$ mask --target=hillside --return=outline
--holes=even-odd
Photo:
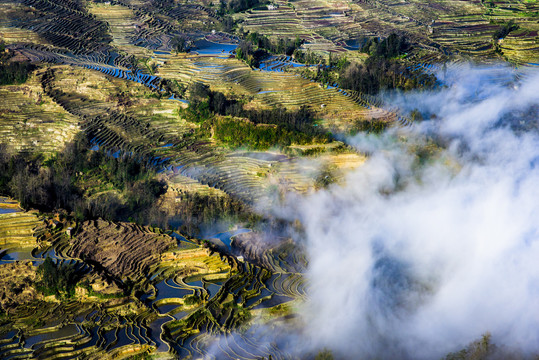
[[[500,281],[528,302],[535,279],[530,255],[507,238],[533,246],[537,232],[530,219],[537,209],[523,199],[534,198],[535,149],[538,125],[539,3],[534,0],[489,1],[343,0],[188,0],[0,0],[0,317],[0,359],[304,359],[445,358],[450,359],[533,358],[539,351],[523,329],[538,330],[526,321],[510,335],[509,326],[530,307],[526,301],[515,311],[500,294],[482,311],[469,289],[495,283],[496,272],[484,274],[464,255],[467,245],[483,265],[506,270]],[[461,303],[452,292],[469,296],[463,312],[445,303],[446,298]],[[517,272],[531,284],[506,280]],[[474,327],[460,319],[480,313]],[[437,322],[430,333],[424,322],[432,315]],[[460,314],[451,320],[441,315],[447,308]],[[512,319],[496,318],[506,308]],[[493,250],[482,238],[485,233],[492,241]],[[476,228],[465,216],[478,219]]]

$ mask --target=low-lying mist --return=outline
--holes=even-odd
[[[339,358],[395,358],[432,359],[460,349],[489,331],[494,342],[526,354],[539,352],[539,135],[533,127],[539,117],[539,74],[528,74],[518,81],[510,68],[456,68],[450,68],[445,75],[447,87],[432,93],[420,93],[403,96],[393,95],[393,103],[404,109],[416,109],[431,118],[405,131],[391,131],[379,137],[361,135],[349,140],[357,149],[372,154],[363,166],[348,176],[345,185],[331,188],[295,202],[292,213],[297,213],[306,230],[305,241],[309,259],[307,274],[310,285],[308,302],[302,310],[307,348],[330,348]],[[430,145],[431,152],[418,157],[416,150]]]
[[[536,124],[539,118],[539,72],[519,76],[511,68],[462,65],[439,74],[447,85],[431,93],[388,94],[391,104],[405,111],[419,110],[425,120],[410,128],[390,130],[379,136],[361,134],[346,141],[369,156],[364,165],[348,175],[344,182],[307,196],[295,196],[273,212],[275,216],[301,220],[304,230],[296,239],[306,249],[309,261],[305,275],[308,280],[308,300],[300,309],[300,329],[281,329],[268,336],[269,327],[262,328],[267,343],[277,342],[297,358],[311,358],[320,349],[329,348],[337,359],[439,359],[490,332],[493,341],[505,354],[514,353],[525,356],[539,352],[539,140]]]

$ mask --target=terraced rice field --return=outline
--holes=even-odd
[[[55,152],[61,146],[72,139],[74,135],[80,130],[79,119],[65,110],[44,93],[39,83],[39,77],[35,76],[22,86],[5,86],[0,88],[0,96],[3,100],[0,104],[0,135],[5,143],[9,144],[17,151],[29,152],[40,151],[47,153]]]
[[[104,263],[111,273],[132,274],[131,270],[124,271],[122,265],[149,266],[142,290],[135,297],[114,296],[100,299],[79,288],[77,300],[55,303],[38,298],[30,301],[25,308],[13,314],[17,324],[27,323],[24,331],[0,325],[0,353],[2,357],[75,358],[79,357],[112,359],[148,351],[170,352],[182,355],[206,355],[205,341],[223,341],[222,346],[236,353],[269,354],[276,358],[285,355],[276,348],[263,347],[255,351],[252,345],[257,337],[242,336],[235,339],[226,335],[228,330],[240,326],[245,312],[251,309],[260,313],[264,309],[304,295],[304,285],[300,274],[273,274],[266,269],[237,261],[234,257],[224,256],[199,246],[180,236],[176,250],[169,247],[177,241],[160,241],[166,237],[148,229],[131,225],[99,221],[81,224],[81,230],[71,239],[63,235],[53,241],[53,251],[33,252],[38,259],[53,253],[56,262],[75,264],[95,285],[100,271],[91,261],[89,266],[69,256],[77,255],[80,245],[101,247],[100,253],[108,257],[106,247],[128,244],[120,240],[122,236],[140,245],[142,237],[150,237],[169,249],[153,248],[162,254],[157,258],[146,257],[139,261],[132,258],[119,258],[109,266]],[[30,269],[20,274],[32,275],[32,264],[14,263],[1,268],[9,270],[15,265]],[[123,253],[133,258],[145,251],[143,246]],[[186,302],[189,297],[200,299],[193,304]],[[40,323],[28,326],[34,319],[40,319]],[[100,292],[108,287],[99,286]]]
[[[16,247],[32,247],[36,246],[36,239],[34,236],[34,230],[39,224],[39,220],[36,212],[25,212],[18,208],[17,203],[7,202],[0,202],[0,249],[4,249]]]
[[[140,22],[132,9],[126,6],[119,4],[112,5],[109,3],[91,3],[88,9],[90,13],[96,16],[100,20],[105,22],[109,25],[111,34],[113,39],[112,43],[117,49],[143,57],[149,55],[150,51],[143,47],[133,45],[133,38],[137,37],[138,33],[137,29],[142,22]]]
[[[7,44],[34,43],[45,44],[49,44],[44,38],[40,36],[36,33],[30,30],[19,28],[14,28],[6,26],[0,26],[0,38]],[[8,13],[8,10],[5,9],[5,7],[1,7],[2,10]],[[0,24],[5,24],[5,22],[0,19]]]
[[[114,224],[99,220],[81,224],[83,229],[70,244],[71,248],[65,252],[71,257],[90,259],[100,264],[112,274],[119,277],[126,276],[135,277],[147,273],[149,267],[159,259],[159,254],[175,244],[174,240],[167,236],[153,233],[150,229],[131,224]],[[91,239],[99,239],[97,244],[93,244]]]
[[[319,84],[303,78],[294,72],[270,71],[253,71],[242,62],[235,59],[226,59],[209,57],[161,55],[157,58],[165,63],[159,70],[158,75],[165,78],[175,79],[182,82],[201,82],[209,85],[217,91],[239,95],[251,100],[254,106],[268,107],[280,105],[293,109],[306,105],[336,120],[347,121],[354,118],[380,118],[376,113],[384,110],[377,109],[358,94],[351,92],[344,92],[340,89],[323,87]],[[392,119],[393,115],[389,113],[384,113],[385,118]],[[370,110],[375,110],[371,115]]]
[[[363,111],[354,102],[350,102],[336,91],[327,91],[301,79],[296,79],[290,74],[266,74],[252,71],[242,63],[231,59],[223,59],[190,57],[179,59],[166,53],[156,54],[155,61],[162,62],[162,66],[158,68],[158,74],[185,83],[196,81],[210,83],[217,89],[255,97],[255,103],[260,103],[266,106],[271,106],[278,103],[293,107],[308,104],[316,108],[328,107],[328,111],[334,116],[339,114],[361,115]],[[133,70],[130,61],[124,55],[120,55],[109,52],[73,56],[68,53],[54,52],[41,48],[26,47],[19,49],[28,57],[37,61],[48,61],[81,66],[100,71],[109,76],[139,82],[151,88],[157,88],[159,78]],[[100,20],[107,21],[113,32],[113,38],[119,41],[118,46],[127,46],[132,36],[131,28],[125,26],[125,20],[133,17],[138,10],[133,10],[133,5],[109,5],[103,4],[90,7]],[[275,89],[285,89],[282,94]]]
[[[306,41],[304,48],[319,52],[344,52],[350,42],[362,36],[387,35],[392,32],[405,33],[415,41],[419,48],[445,56],[449,55],[469,57],[477,59],[496,59],[492,37],[502,21],[514,20],[522,29],[509,35],[501,44],[502,51],[510,60],[522,64],[533,62],[537,57],[537,35],[538,27],[536,19],[537,3],[522,1],[494,1],[492,8],[488,3],[453,1],[449,0],[436,2],[379,0],[333,1],[301,1],[277,2],[280,8],[273,10],[254,10],[241,15],[243,29],[275,37],[280,36],[294,38],[298,36]]]
[[[346,41],[357,37],[360,33],[360,27],[354,22],[355,6],[343,1],[295,1],[291,2],[281,1],[276,1],[278,8],[274,10],[253,10],[238,16],[242,21],[243,29],[252,32],[256,32],[273,37],[283,36],[293,39],[297,36],[306,41],[305,49],[313,51],[332,52],[345,52]]]
[[[506,47],[505,39],[500,43],[504,55],[510,60],[520,64],[524,64],[537,58],[537,22],[534,14],[537,10],[537,4],[524,1],[492,2],[492,8],[489,3],[450,1],[428,2],[412,1],[400,2],[383,0],[358,2],[364,10],[372,13],[387,30],[397,29],[405,32],[416,38],[419,45],[430,50],[439,50],[445,55],[459,55],[468,58],[485,60],[496,58],[492,36],[502,22],[514,21],[519,25],[520,29],[509,35]]]
[[[83,119],[81,126],[99,147],[112,153],[134,154],[151,163],[162,167],[167,166],[173,180],[176,173],[181,178],[188,177],[203,185],[207,185],[250,202],[255,202],[263,198],[269,184],[261,180],[259,173],[265,173],[278,162],[256,159],[223,149],[212,147],[207,143],[191,140],[189,135],[195,127],[178,117],[175,113],[180,106],[178,102],[171,100],[143,99],[148,90],[142,85],[128,86],[123,82],[111,76],[87,70],[62,66],[51,68],[45,72],[40,73],[44,90],[72,116]],[[328,107],[336,113],[346,114],[345,104],[349,107],[348,113],[365,113],[365,109],[336,90],[328,90],[292,74],[281,74],[291,83],[304,88],[295,87],[287,93],[309,99],[316,106],[316,102],[333,102]],[[131,104],[118,103],[114,95],[126,93],[141,100]],[[302,101],[299,97],[295,102],[289,101],[285,104],[291,107],[298,107]],[[282,95],[262,94],[260,96],[273,96],[274,101],[279,101]],[[285,173],[293,172],[300,173],[301,169],[292,170],[288,164]],[[258,76],[265,77],[270,75],[259,72],[252,72]],[[329,95],[332,91],[334,97],[340,101],[332,101]],[[273,168],[273,173],[280,171],[281,165]]]
[[[346,173],[362,165],[366,158],[336,141],[328,144],[296,145],[264,152],[226,148],[209,136],[199,136],[200,125],[182,118],[180,109],[187,106],[177,94],[164,96],[167,79],[180,88],[198,81],[244,102],[246,108],[259,109],[280,106],[293,110],[305,105],[316,111],[317,125],[336,133],[349,131],[358,119],[376,119],[409,127],[410,120],[382,107],[377,98],[317,83],[300,76],[305,69],[286,56],[270,57],[260,69],[252,69],[231,54],[239,40],[232,34],[220,33],[224,20],[207,1],[172,2],[129,0],[107,2],[48,0],[0,0],[0,36],[19,58],[26,58],[40,65],[25,84],[0,87],[0,137],[17,151],[55,154],[81,130],[89,134],[94,149],[111,156],[124,156],[153,166],[168,183],[171,202],[181,201],[184,192],[213,197],[230,197],[260,209],[290,192],[307,193],[315,190],[321,172],[329,169],[336,182],[346,181]],[[102,359],[125,358],[149,352],[160,357],[210,357],[209,348],[217,348],[230,359],[268,357],[285,360],[290,356],[247,329],[259,320],[284,323],[293,327],[292,306],[308,299],[308,286],[302,274],[308,262],[301,247],[284,237],[265,242],[256,231],[221,233],[202,240],[148,226],[99,220],[80,222],[42,218],[35,212],[21,212],[16,203],[2,198],[0,202],[0,275],[1,303],[11,320],[0,319],[0,358]],[[441,63],[450,59],[459,67],[463,59],[497,60],[496,46],[511,60],[519,64],[538,64],[536,2],[494,1],[492,8],[478,2],[443,0],[437,2],[378,0],[276,0],[276,10],[256,9],[233,15],[241,30],[305,40],[303,48],[321,54],[338,53],[361,59],[363,55],[348,52],[361,36],[385,36],[393,32],[407,34],[416,47],[407,57],[411,71],[437,72]],[[60,266],[72,266],[81,277],[73,298],[59,300],[28,289],[36,282],[36,268],[49,256]],[[496,43],[491,37],[502,22],[514,19],[520,28]],[[187,54],[173,51],[179,37],[199,49]],[[25,284],[26,288],[11,288],[10,281]]]
[[[99,309],[91,304],[74,301],[59,305],[46,305],[42,303],[29,305],[27,311],[27,318],[31,319],[33,315],[38,314],[44,319],[56,319],[49,327],[25,334],[14,331],[7,333],[0,347],[0,352],[4,358],[20,357],[35,358],[75,358],[79,357],[90,358],[116,358],[138,353],[151,349],[156,344],[150,337],[150,329],[139,321],[146,319],[148,314],[142,313],[136,316],[124,316],[111,315],[114,310],[127,305],[121,303],[104,307]],[[24,320],[25,314],[19,313],[19,317]]]
[[[133,97],[142,98],[148,93],[143,85],[126,86],[117,72],[97,72],[61,66],[37,73],[36,79],[41,77],[43,96],[56,102],[56,110],[65,114],[67,118],[73,121],[79,120],[81,127],[87,131],[98,146],[112,153],[135,154],[156,165],[161,165],[166,160],[174,174],[192,179],[202,185],[207,185],[250,202],[260,201],[265,196],[269,183],[261,182],[260,173],[265,173],[275,162],[261,161],[223,151],[210,150],[207,145],[191,143],[185,137],[193,130],[193,126],[178,118],[175,113],[180,105],[172,100],[140,100],[134,105],[116,103],[113,96],[127,92]],[[214,84],[225,79],[248,94],[254,95],[252,104],[261,103],[263,107],[280,103],[293,108],[307,103],[316,108],[326,106],[329,114],[354,115],[377,117],[367,112],[349,94],[345,95],[334,89],[325,89],[316,84],[289,73],[277,74],[253,71],[235,59],[198,59],[194,65],[199,67],[201,74],[189,81],[207,81]],[[276,178],[297,178],[291,181],[303,185],[293,186],[296,190],[309,188],[313,180],[300,176],[301,169],[293,167],[294,161],[285,166],[274,167],[273,173],[282,169],[283,173]],[[214,61],[221,61],[223,66],[234,65],[229,71],[222,72],[207,70]],[[70,139],[64,136],[56,144],[46,145],[53,150]],[[283,83],[287,89],[280,92],[264,92],[277,88],[283,89]],[[65,123],[55,122],[56,126],[65,128]],[[242,77],[225,78],[243,73]],[[74,133],[79,127],[70,126]],[[111,115],[103,116],[104,111]],[[36,145],[35,135],[32,144]],[[55,138],[47,137],[49,141]]]

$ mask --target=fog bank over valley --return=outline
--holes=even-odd
[[[306,229],[304,239],[308,255],[309,299],[301,311],[305,349],[328,347],[339,358],[438,358],[458,350],[487,333],[491,333],[493,342],[509,351],[516,351],[528,355],[539,351],[539,311],[536,306],[539,293],[539,224],[539,187],[539,138],[535,128],[524,133],[522,129],[534,127],[538,117],[539,95],[539,73],[528,74],[520,81],[506,81],[515,75],[510,68],[470,68],[446,72],[446,87],[431,93],[422,92],[403,96],[392,95],[398,106],[430,115],[433,120],[420,122],[410,129],[385,132],[381,137],[362,134],[348,140],[356,149],[371,154],[365,164],[347,177],[344,183],[301,199],[295,198],[277,211],[281,216],[298,217]],[[430,149],[428,155],[420,154],[419,148]]]

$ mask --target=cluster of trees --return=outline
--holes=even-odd
[[[294,60],[295,60],[300,63],[314,65],[318,64],[322,64],[325,62],[323,57],[314,53],[310,51],[303,51],[299,49],[295,49],[293,53]]]
[[[239,116],[249,119],[252,122],[256,124],[270,124],[277,125],[284,128],[289,131],[293,131],[300,132],[310,137],[312,142],[326,143],[332,140],[332,134],[323,131],[314,124],[314,114],[307,106],[302,106],[297,110],[287,110],[282,107],[275,107],[271,109],[259,110],[244,110]]]
[[[396,34],[392,34],[385,39],[381,40],[377,38],[368,39],[361,48],[361,51],[371,54],[363,64],[357,63],[349,63],[345,66],[342,66],[339,73],[339,86],[343,88],[357,91],[368,94],[374,94],[384,90],[395,89],[408,90],[423,87],[429,88],[435,85],[437,80],[435,76],[431,74],[417,74],[417,72],[412,72],[406,64],[398,61],[398,57],[404,54],[410,49],[410,45],[404,36],[399,36]]]
[[[514,358],[516,354],[506,354],[505,350],[496,346],[492,341],[491,334],[487,332],[480,339],[473,342],[460,351],[448,354],[443,360],[466,360],[479,359],[500,358]]]
[[[298,36],[294,39],[290,38],[280,38],[277,40],[273,40],[266,36],[255,32],[246,34],[236,50],[236,57],[247,62],[251,67],[259,67],[260,61],[267,57],[270,54],[281,54],[292,55],[296,53],[303,43],[303,41]]]
[[[181,98],[184,98],[187,88],[184,84],[180,83],[176,80],[165,79],[163,78],[159,81],[158,88],[164,90],[164,93],[158,90],[154,90],[154,94],[159,98],[161,98],[164,96],[170,97],[171,95],[175,95]]]
[[[244,118],[248,119],[250,123],[231,120],[224,120],[208,122],[212,127],[216,137],[235,146],[247,145],[256,149],[266,149],[270,146],[275,145],[287,146],[293,143],[299,143],[326,142],[331,140],[332,136],[320,130],[314,123],[314,114],[306,105],[295,111],[286,110],[282,107],[276,107],[271,109],[255,110],[245,110],[239,101],[227,98],[224,94],[210,90],[208,86],[198,83],[190,85],[189,92],[190,107],[182,112],[188,120],[195,122],[205,122],[213,118],[213,114]],[[276,127],[257,127],[256,124],[269,124],[276,125]],[[242,136],[230,136],[234,130],[239,131]],[[286,140],[288,136],[290,140]]]
[[[77,220],[101,218],[113,221],[129,221],[157,226],[164,229],[180,228],[182,232],[194,235],[199,234],[201,228],[212,226],[218,221],[254,222],[258,220],[242,202],[227,196],[216,196],[194,193],[183,193],[173,212],[168,212],[160,207],[160,198],[167,190],[166,182],[155,179],[155,172],[152,167],[133,158],[124,156],[114,157],[99,151],[92,151],[90,142],[84,133],[80,133],[73,142],[68,144],[65,150],[47,160],[41,155],[15,154],[6,144],[0,144],[0,194],[10,196],[18,200],[24,208],[35,208],[47,212],[63,209],[72,213]]]
[[[225,95],[222,93],[210,90],[208,86],[197,82],[190,85],[188,89],[189,95],[189,100],[190,104],[187,111],[182,112],[190,122],[203,122],[211,118],[214,113],[224,115],[224,114],[237,113],[241,112],[242,107],[240,103],[232,99],[227,99]]]
[[[257,68],[259,67],[262,60],[268,56],[268,55],[264,50],[255,48],[249,41],[242,40],[236,50],[236,58],[245,61],[250,67]]]
[[[178,36],[176,36],[172,41],[172,45],[173,49],[177,52],[188,52],[192,46],[192,41],[189,40],[184,37]]]
[[[510,20],[509,22],[505,23],[502,25],[494,32],[493,37],[494,40],[497,40],[505,38],[509,33],[513,31],[518,29],[519,27],[518,25],[514,23],[514,20]]]
[[[235,13],[242,12],[251,8],[259,6],[268,2],[269,1],[251,0],[230,0],[226,1],[224,0],[220,0],[217,11],[217,16],[222,16],[228,13]]]
[[[374,37],[366,39],[360,39],[360,44],[364,44],[360,47],[360,51],[367,53],[372,56],[381,57],[388,59],[400,56],[406,53],[410,49],[410,45],[407,40],[405,36],[400,36],[392,32],[387,38],[383,39],[379,39],[378,37]]]
[[[73,142],[68,144],[63,151],[46,160],[40,155],[12,153],[7,145],[0,143],[0,193],[15,197],[24,208],[36,208],[46,212],[61,208],[74,212],[78,220],[90,219],[99,217],[111,220],[126,220],[130,217],[148,210],[160,196],[166,192],[166,184],[153,178],[155,173],[151,167],[130,157],[123,156],[115,157],[106,155],[101,152],[90,150],[91,145],[85,133],[80,133]],[[114,189],[98,194],[92,194],[102,184],[110,184]]]
[[[354,135],[359,132],[363,132],[375,134],[379,134],[386,130],[389,125],[388,121],[384,121],[375,119],[368,120],[359,120],[355,121],[353,126],[351,130],[351,134]]]
[[[339,73],[350,64],[346,57],[347,56],[335,56],[330,53],[328,58],[324,58],[309,51],[305,52],[298,50],[294,54],[296,61],[311,65],[316,65],[313,72],[313,67],[303,69],[303,75],[320,83],[325,84],[330,84],[332,85],[339,82]]]
[[[221,118],[213,122],[214,136],[218,140],[236,147],[247,146],[256,150],[266,150],[275,146],[280,146],[284,147],[293,144],[308,144],[313,142],[313,137],[302,132],[291,130],[275,125],[260,124],[258,125],[246,120],[239,120],[231,118]],[[320,142],[328,140],[324,138],[315,139]]]
[[[327,66],[318,66],[315,71],[309,69],[303,70],[305,75],[319,82],[331,84],[337,83],[340,88],[358,91],[362,93],[374,95],[383,90],[396,89],[407,90],[424,87],[429,88],[434,86],[437,80],[434,75],[423,73],[417,70],[412,72],[408,65],[399,60],[411,47],[405,37],[392,34],[385,39],[381,40],[377,38],[362,39],[360,50],[370,55],[364,63],[348,62],[346,58],[330,56]]]
[[[304,43],[297,35],[296,38],[285,38],[281,37],[277,40],[273,40],[266,36],[255,32],[250,32],[245,36],[245,40],[249,42],[254,46],[258,48],[266,51],[273,54],[281,54],[292,55],[296,49],[297,49]]]
[[[364,64],[356,63],[351,63],[340,71],[339,78],[339,86],[345,89],[355,90],[367,94],[375,94],[381,91],[391,89],[411,90],[411,89],[423,87],[429,88],[435,85],[437,80],[434,74],[418,74],[410,70],[406,64],[394,60],[381,57],[371,56],[366,60]]]
[[[34,70],[35,66],[34,66],[28,62],[10,61],[14,54],[10,51],[6,52],[5,44],[0,40],[0,85],[5,85],[18,84],[25,83],[30,73]]]
[[[69,298],[73,296],[76,284],[81,278],[82,274],[78,272],[74,264],[65,263],[61,265],[56,264],[50,257],[47,257],[42,264],[38,267],[37,272],[40,277],[40,280],[37,287],[40,291],[47,295],[55,295]]]
[[[80,133],[65,149],[49,159],[45,159],[42,155],[15,153],[8,145],[0,144],[0,194],[10,196],[18,200],[25,209],[35,208],[45,212],[50,212],[62,209],[72,213],[77,221],[99,218],[114,221],[129,221],[156,226],[166,229],[180,228],[182,232],[194,235],[200,234],[200,228],[214,226],[215,221],[257,222],[256,216],[240,201],[227,196],[217,196],[194,193],[183,193],[171,213],[161,207],[160,199],[167,190],[166,182],[155,179],[155,171],[151,166],[132,157],[122,155],[115,157],[100,151],[91,150],[92,145],[85,133]]]
[[[258,216],[250,211],[247,206],[237,199],[225,195],[219,196],[208,194],[202,194],[195,192],[184,192],[179,197],[180,201],[175,203],[174,215],[166,220],[169,226],[180,229],[181,232],[194,236],[198,236],[205,229],[214,228],[216,223],[223,222],[241,222],[249,224],[253,224],[260,220]]]

